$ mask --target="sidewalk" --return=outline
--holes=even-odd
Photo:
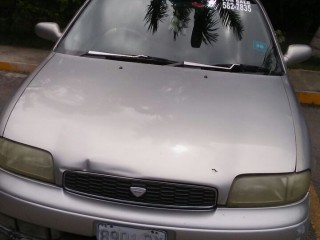
[[[28,73],[32,72],[38,64],[46,58],[50,52],[50,51],[35,49],[24,48],[8,46],[1,46],[0,44],[0,70]]]
[[[24,48],[18,47],[4,46],[0,46],[0,70],[10,71],[17,72],[28,73],[32,72],[41,61],[43,61],[50,52],[46,50]],[[295,70],[289,70],[290,79],[296,91],[298,98],[301,103],[308,104],[312,104],[320,106],[320,72],[315,71],[299,70],[293,69]]]
[[[320,106],[320,71],[313,71],[297,69],[291,69],[290,68],[289,73],[290,80],[296,92],[296,94],[300,102],[301,103],[306,104],[310,104]]]

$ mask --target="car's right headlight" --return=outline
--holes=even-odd
[[[54,183],[54,172],[53,159],[50,153],[39,149],[21,144],[1,138],[0,139],[0,167],[8,171],[31,178],[47,182]]]
[[[230,207],[261,207],[278,206],[293,203],[302,199],[307,193],[310,185],[311,177],[311,171],[304,171],[306,172],[288,174],[260,175],[245,175],[237,177],[234,181],[231,188],[227,204]]]

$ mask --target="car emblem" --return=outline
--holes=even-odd
[[[137,187],[130,187],[130,190],[133,195],[138,198],[142,196],[146,193],[146,189],[145,188]]]

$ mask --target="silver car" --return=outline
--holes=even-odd
[[[287,74],[286,66],[310,57],[310,47],[301,45],[291,45],[283,57],[270,23],[259,0],[88,0],[62,34],[56,23],[41,23],[36,26],[36,32],[40,36],[57,42],[51,54],[26,80],[2,112],[0,122],[0,233],[4,236],[20,239],[69,239],[132,240],[282,239],[300,239],[307,230],[309,213],[309,189],[311,171],[309,138],[303,117]]]

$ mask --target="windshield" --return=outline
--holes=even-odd
[[[268,70],[268,74],[280,74],[282,70],[278,54],[265,20],[259,7],[254,1],[236,0],[92,0],[85,9],[71,29],[58,46],[56,51],[62,53],[73,54],[85,56],[88,52],[96,52],[126,55],[150,56],[165,59],[176,62],[190,62],[208,65],[225,66],[243,65],[248,66],[254,66]]]

